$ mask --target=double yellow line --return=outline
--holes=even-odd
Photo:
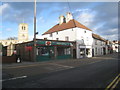
[[[113,90],[117,85],[120,81],[120,75],[119,73],[117,77],[116,75],[116,78],[107,86],[105,90]]]

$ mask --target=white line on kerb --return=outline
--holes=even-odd
[[[21,77],[16,77],[3,80],[0,80],[1,81],[5,81],[18,79],[26,78],[28,76],[19,76]]]

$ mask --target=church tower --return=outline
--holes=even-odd
[[[20,23],[22,24],[19,24],[18,31],[18,39],[20,42],[24,42],[28,41],[28,24],[24,23]]]

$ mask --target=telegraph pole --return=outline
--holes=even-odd
[[[36,61],[36,0],[34,0],[34,39],[33,40],[34,44],[34,48],[33,52],[34,56],[34,60],[32,61]]]

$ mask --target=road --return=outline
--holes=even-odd
[[[5,66],[3,64],[3,79],[2,84],[3,82],[3,88],[106,88],[114,79],[119,73],[118,72],[118,56],[115,52],[114,54],[106,55],[98,57],[89,58],[83,59],[65,60],[57,60],[48,62],[38,63],[29,64],[23,65]]]

